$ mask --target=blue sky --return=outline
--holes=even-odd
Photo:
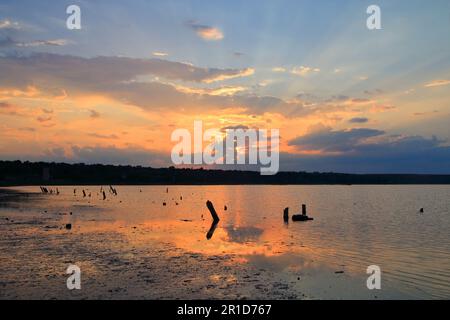
[[[441,159],[436,163],[445,163],[449,154],[440,149],[448,147],[450,100],[450,1],[444,1],[260,1],[38,1],[15,1],[3,0],[0,5],[0,57],[3,61],[3,71],[12,72],[11,78],[0,81],[0,89],[6,92],[33,87],[41,95],[33,101],[5,94],[0,96],[0,104],[16,106],[17,110],[0,113],[9,135],[2,138],[0,149],[6,158],[42,158],[52,154],[49,150],[63,150],[63,159],[74,160],[73,148],[116,148],[120,154],[130,147],[152,153],[166,152],[164,145],[167,133],[141,140],[143,133],[133,129],[143,127],[142,120],[169,128],[158,130],[163,133],[175,126],[186,125],[196,115],[207,118],[216,117],[219,125],[239,125],[258,126],[262,123],[279,126],[285,139],[284,150],[291,157],[319,157],[322,162],[332,168],[335,157],[356,159],[367,145],[391,150],[393,144],[422,141]],[[115,60],[113,68],[98,56],[132,59],[134,64],[160,59],[167,62],[163,67],[145,66],[146,73],[135,72],[116,80],[122,83],[133,80],[148,84],[150,89],[132,87],[120,88],[110,83],[99,86],[103,79],[84,73],[85,82],[70,76],[85,69],[100,73],[102,66],[112,69],[110,77],[121,76],[131,61]],[[381,135],[353,138],[343,144],[356,143],[355,148],[330,152],[320,143],[316,146],[293,143],[315,136],[329,141],[335,137],[350,137],[353,129],[379,130]],[[359,171],[407,170],[413,172],[450,172],[450,168],[441,164],[425,170],[417,163],[405,168],[398,155],[388,154],[399,165],[389,168],[363,157]],[[14,146],[14,141],[29,139],[24,144],[37,142],[17,133],[24,127],[38,131],[38,150],[33,154]],[[82,30],[66,29],[66,6],[79,4],[82,15]],[[381,7],[382,30],[368,30],[366,26],[366,9],[371,3]],[[76,117],[93,110],[104,117],[96,117],[100,132],[86,132],[91,125]],[[76,134],[63,141],[52,138],[62,132],[69,122],[77,123]],[[63,90],[68,98],[61,103],[49,102],[49,93]],[[27,57],[29,64],[42,64],[35,70],[19,70],[19,57]],[[179,73],[190,66],[205,75],[188,79]],[[66,74],[55,74],[49,65],[53,60],[68,68]],[[112,134],[108,127],[120,125],[129,137]],[[34,114],[29,122],[17,117],[20,110]],[[305,162],[289,160],[289,169],[301,169]],[[85,141],[83,135],[118,138]],[[52,109],[51,116],[38,114],[37,109]],[[352,172],[353,167],[342,165],[336,170]],[[50,63],[38,55],[51,52]],[[169,114],[177,121],[163,123]],[[68,56],[80,57],[80,61],[69,60]],[[160,103],[148,103],[153,98]]]

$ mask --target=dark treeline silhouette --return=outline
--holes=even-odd
[[[0,161],[0,186],[27,185],[165,185],[178,184],[182,185],[235,184],[450,184],[450,175],[389,174],[354,174],[306,172],[281,172],[272,176],[263,176],[257,171],[208,170],[204,169],[155,168],[136,166],[119,166],[95,164],[94,165],[38,162],[6,161]]]

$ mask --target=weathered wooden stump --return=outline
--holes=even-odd
[[[302,204],[302,212],[301,214],[293,215],[292,218],[293,221],[309,221],[314,220],[314,219],[307,216],[306,208],[306,204]]]
[[[292,218],[293,221],[310,221],[315,219],[309,217],[305,215],[293,215]]]
[[[221,221],[220,220],[219,216],[217,214],[212,202],[208,200],[206,203],[206,205],[210,212],[214,221],[217,222]]]
[[[285,208],[283,214],[283,218],[284,222],[288,223],[289,221],[289,208],[287,208],[289,207]]]

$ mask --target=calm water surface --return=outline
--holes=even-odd
[[[51,298],[51,294],[40,296],[34,293],[26,278],[32,278],[33,268],[23,269],[43,259],[42,277],[51,278],[53,266],[49,255],[57,259],[62,255],[61,264],[75,260],[93,275],[115,270],[118,278],[123,277],[147,256],[153,254],[155,260],[170,265],[177,257],[189,253],[189,259],[179,263],[179,268],[169,272],[176,272],[187,289],[200,298],[209,297],[208,293],[219,298],[251,297],[266,298],[414,298],[437,299],[450,298],[450,186],[169,186],[167,191],[166,186],[119,186],[117,197],[107,193],[107,200],[103,201],[97,186],[78,187],[59,187],[60,195],[38,195],[7,202],[0,207],[2,264],[0,279],[5,290],[3,298],[25,296]],[[228,257],[217,263],[228,267],[208,275],[208,281],[216,282],[217,289],[202,282],[201,258],[215,268],[210,257]],[[382,272],[382,290],[369,291],[366,286],[366,270],[369,265],[378,265]],[[289,206],[291,214],[299,212],[302,203],[307,204],[309,214],[315,221],[283,223],[282,210]],[[210,240],[206,236],[211,227],[211,217],[205,206],[206,199],[213,202],[221,218]],[[118,257],[114,263],[98,262],[100,254],[113,251]],[[180,292],[174,283],[173,293],[155,297],[186,298],[187,291]],[[158,283],[158,278],[169,279],[163,264],[149,283]],[[38,187],[23,187],[12,189],[27,192],[39,192]],[[131,286],[123,296],[127,297],[141,289]],[[74,226],[70,232],[61,227],[70,222]],[[10,274],[20,269],[22,281]],[[91,282],[97,293],[102,291],[98,282]],[[269,288],[263,287],[268,280],[278,278]],[[119,287],[117,295],[113,290],[108,297],[121,297]],[[65,271],[53,270],[60,278]],[[139,297],[148,297],[147,291],[143,291]],[[81,189],[86,190],[87,198],[82,196]],[[149,248],[162,248],[150,253]],[[142,269],[135,269],[138,278]],[[195,280],[199,286],[194,290]]]

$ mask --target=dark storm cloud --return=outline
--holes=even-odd
[[[359,129],[353,129],[344,131],[332,131],[330,128],[302,136],[289,141],[289,145],[294,146],[301,150],[318,150],[328,152],[346,152],[354,150],[357,146],[359,144],[365,139],[382,135],[386,132],[380,130],[363,128]]]
[[[435,137],[427,138],[420,136],[411,136],[401,137],[389,136],[395,140],[389,140],[378,143],[363,144],[352,146],[352,152],[336,155],[299,155],[283,153],[280,156],[280,170],[333,172],[354,173],[409,173],[450,174],[450,147],[444,144],[446,142]]]

